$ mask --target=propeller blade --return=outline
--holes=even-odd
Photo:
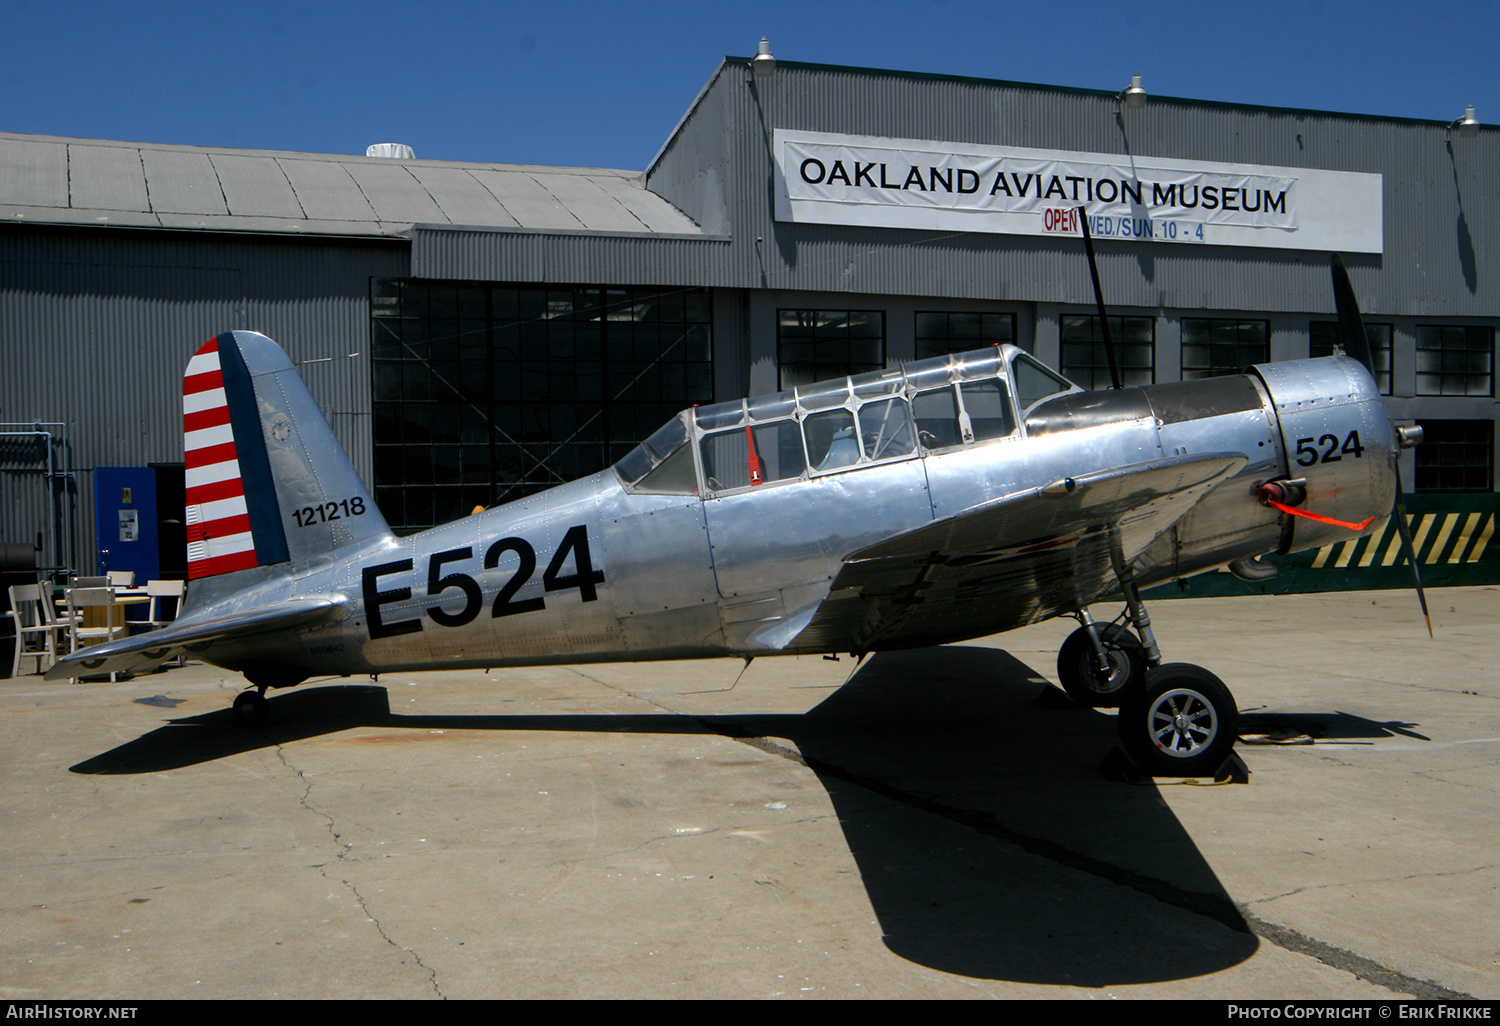
[[[1396,467],[1396,491],[1394,505],[1394,513],[1397,523],[1398,532],[1402,542],[1402,549],[1412,572],[1415,588],[1428,629],[1430,638],[1434,637],[1430,616],[1420,575],[1420,571],[1404,507],[1402,482],[1398,463]]]
[[[1346,354],[1360,362],[1370,373],[1373,378],[1376,374],[1372,354],[1358,304],[1346,269],[1339,255],[1334,252],[1331,259],[1331,270],[1339,330],[1339,340]]]
[[[1339,338],[1346,354],[1358,361],[1375,377],[1373,357],[1356,297],[1343,261],[1336,252],[1331,257],[1331,274],[1339,327]],[[1414,585],[1430,636],[1434,637],[1430,616],[1420,575],[1420,570],[1409,527],[1403,499],[1404,490],[1398,463],[1395,468],[1396,484],[1393,508],[1403,552],[1413,575]]]
[[[1082,229],[1100,324],[1102,341],[1104,346],[1113,389],[1118,390],[1122,388],[1121,380],[1101,287],[1093,243],[1085,208],[1079,207],[1078,214]]]

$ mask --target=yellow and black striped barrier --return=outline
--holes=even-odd
[[[1331,544],[1318,549],[1268,558],[1279,566],[1276,578],[1256,583],[1241,581],[1225,570],[1150,589],[1147,596],[1158,598],[1211,595],[1262,594],[1402,588],[1411,588],[1412,577],[1402,550],[1395,518],[1391,516],[1371,535]],[[1472,494],[1416,494],[1405,496],[1406,511],[1424,587],[1500,584],[1500,543],[1495,537],[1500,508],[1500,493]]]

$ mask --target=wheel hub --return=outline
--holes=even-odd
[[[1150,728],[1156,748],[1167,755],[1176,758],[1188,758],[1200,752],[1213,742],[1217,733],[1217,718],[1211,704],[1201,695],[1189,689],[1176,689],[1162,694],[1151,707],[1149,718]]]

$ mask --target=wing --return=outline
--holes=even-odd
[[[183,650],[233,638],[242,638],[318,622],[341,613],[345,607],[343,597],[307,597],[279,603],[247,613],[179,621],[166,628],[113,642],[86,647],[59,660],[45,675],[45,679],[52,680],[88,675],[142,671],[158,665]]]
[[[790,650],[863,652],[876,648],[935,644],[1003,631],[1078,608],[1115,589],[1114,561],[1132,562],[1214,488],[1245,465],[1247,458],[1234,452],[1148,461],[1014,493],[851,553],[832,583],[829,594],[786,647]]]

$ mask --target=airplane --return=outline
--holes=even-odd
[[[46,677],[142,671],[183,652],[244,676],[252,686],[233,701],[234,717],[252,725],[268,718],[267,692],[319,677],[404,671],[595,662],[873,652],[963,641],[1066,615],[1081,623],[1059,650],[1058,679],[1077,703],[1118,708],[1121,747],[1151,775],[1203,776],[1225,763],[1236,737],[1237,705],[1226,685],[1204,667],[1163,662],[1140,589],[1224,566],[1253,579],[1275,571],[1259,559],[1378,531],[1400,501],[1397,450],[1420,442],[1419,429],[1394,430],[1377,387],[1347,276],[1336,256],[1333,274],[1348,355],[1254,365],[1241,375],[1087,392],[1013,345],[995,346],[681,411],[608,470],[404,538],[394,535],[285,352],[267,336],[243,330],[217,335],[192,355],[184,379],[189,585],[180,616],[169,627],[70,653]],[[1125,610],[1107,626],[1091,618],[1089,605],[1122,595]]]

